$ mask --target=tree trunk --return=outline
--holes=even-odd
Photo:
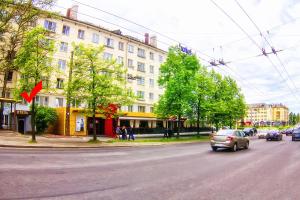
[[[35,122],[36,124],[35,119],[35,96],[32,101],[31,117],[32,134],[32,142],[36,142],[36,135],[35,124],[36,126]]]
[[[1,96],[3,98],[5,98],[6,93],[7,81],[8,76],[8,72],[5,72],[4,75],[3,86]],[[4,114],[3,116],[4,108],[4,102],[1,102],[0,113],[0,129],[3,129],[3,122]]]
[[[198,99],[197,112],[197,136],[200,136],[200,98]]]
[[[177,128],[177,138],[181,137],[180,136],[181,124],[180,122],[181,116],[182,115],[178,115]]]
[[[96,124],[95,114],[95,110],[93,108],[93,140],[96,141],[97,139]]]

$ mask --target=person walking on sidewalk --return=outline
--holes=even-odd
[[[133,139],[131,140],[135,140],[134,135],[134,134],[133,130],[131,126],[129,126],[127,131],[128,135],[129,135],[128,140]]]
[[[127,131],[125,126],[122,126],[121,130],[122,140],[126,140],[127,138]]]

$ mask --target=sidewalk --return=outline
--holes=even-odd
[[[110,143],[109,141],[113,140],[112,138],[102,137],[98,137],[99,143],[93,144],[95,143],[89,143],[87,142],[93,138],[91,136],[83,137],[62,136],[58,135],[50,135],[48,134],[40,136],[36,136],[37,143],[28,143],[31,139],[31,135],[23,135],[16,132],[10,131],[6,131],[2,130],[0,133],[0,147],[13,147],[24,148],[22,147],[29,148],[88,148],[111,147],[122,147],[145,146],[163,145],[167,144],[163,142],[152,142],[142,143],[130,141],[126,142],[118,143]],[[137,138],[147,138],[149,135],[138,135]],[[157,135],[156,135],[156,137],[162,137]],[[190,133],[189,135],[194,135]],[[187,133],[184,134],[187,135]]]

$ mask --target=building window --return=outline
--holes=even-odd
[[[114,48],[114,40],[110,38],[106,38],[105,41],[105,46],[112,48]]]
[[[40,96],[36,96],[35,99],[35,103],[39,105],[40,105]]]
[[[162,64],[163,60],[163,56],[161,55],[159,55],[159,62],[161,62]]]
[[[143,77],[137,77],[137,84],[140,85],[145,85],[145,78]]]
[[[57,78],[57,84],[56,88],[61,89],[63,88],[63,84],[64,80],[60,78]]]
[[[45,96],[36,96],[35,101],[36,104],[43,106],[48,106],[49,102],[49,97]]]
[[[105,52],[103,54],[103,58],[106,60],[111,60],[113,56],[112,54]]]
[[[152,100],[154,99],[154,93],[150,92],[149,95],[149,99]]]
[[[123,51],[124,49],[124,43],[123,42],[119,42],[118,46],[119,50]]]
[[[70,32],[70,27],[66,25],[63,25],[62,33],[63,35],[67,35],[68,36]]]
[[[133,62],[133,60],[132,59],[128,59],[128,68],[130,68],[134,69]]]
[[[63,107],[63,98],[56,98],[55,103],[56,107]]]
[[[150,107],[150,113],[154,113],[154,107]]]
[[[150,73],[154,73],[154,66],[152,65],[150,65]]]
[[[93,33],[92,38],[92,42],[94,43],[99,44],[99,34]]]
[[[145,72],[145,64],[140,62],[138,62],[137,70],[141,72]]]
[[[138,51],[137,56],[143,58],[145,58],[145,50],[140,48],[138,48]]]
[[[150,52],[150,59],[153,60],[154,60],[154,53],[152,52]]]
[[[78,39],[84,39],[84,35],[85,31],[80,29],[78,31]]]
[[[6,92],[5,95],[6,98],[10,98],[10,92]]]
[[[143,112],[144,114],[145,110],[145,106],[138,106],[138,112]]]
[[[13,71],[9,71],[7,77],[7,81],[12,81],[13,75]]]
[[[55,32],[56,28],[56,23],[48,20],[45,20],[44,24],[44,28],[50,31]]]
[[[134,46],[132,45],[128,45],[128,52],[130,53],[134,53]]]
[[[59,59],[58,64],[58,69],[63,70],[61,71],[65,71],[66,67],[66,60]]]
[[[68,43],[64,42],[61,42],[60,47],[60,51],[63,52],[67,52],[68,50]]]
[[[150,87],[154,87],[154,79],[149,79],[149,83]]]
[[[137,97],[140,99],[144,99],[144,91],[137,91]]]
[[[129,105],[128,108],[128,112],[133,112],[133,105]]]
[[[123,59],[124,61],[123,57],[119,56],[118,55],[117,63],[123,65],[124,62]]]

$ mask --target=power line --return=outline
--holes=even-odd
[[[107,10],[100,9],[96,7],[80,2],[76,0],[72,0],[72,1],[84,6],[89,7],[96,10],[107,14],[123,20],[124,21],[128,22],[135,25],[143,28],[147,30],[162,36],[166,38],[179,44],[181,44],[185,46],[191,46],[186,44],[185,44],[167,35],[152,29],[143,25],[137,23],[131,20],[130,20],[118,15],[111,12],[105,11]],[[200,51],[195,49],[195,51],[203,55],[211,58],[212,57]]]
[[[99,20],[104,22],[121,28],[134,33],[139,35],[144,36],[144,35],[139,32],[135,31],[136,30],[129,29],[125,27],[118,24],[113,23],[103,19],[86,14],[85,13],[77,12],[79,14]],[[159,40],[157,41],[168,46],[172,46],[170,44]],[[55,5],[56,7],[64,9],[68,9],[66,8],[61,6]],[[206,62],[210,62],[209,61],[203,58],[199,57],[202,60]],[[204,54],[208,57],[213,58],[213,57],[206,54]],[[159,35],[161,35],[160,33],[156,31]],[[196,50],[196,52],[201,52],[197,50]],[[248,58],[244,58],[242,59],[246,59]],[[234,62],[232,61],[231,61],[229,62]],[[177,39],[176,41],[178,42]],[[255,55],[254,57],[256,57]]]
[[[296,88],[297,90],[297,87],[294,82],[290,77],[290,76],[287,70],[282,61],[277,54],[273,46],[265,36],[262,32],[258,26],[246,11],[238,1],[239,0],[235,0],[236,3],[248,18],[259,32],[260,32],[260,34],[265,40],[271,48],[273,52],[277,58],[282,67],[287,75],[288,78],[293,85],[295,89]]]
[[[247,36],[252,42],[256,46],[261,50],[262,50],[259,44],[254,40],[253,39],[244,29],[244,28],[239,25],[228,13],[213,0],[210,0],[217,8],[223,12],[223,14],[224,14],[237,26],[238,26],[241,31],[244,32],[245,36],[246,34]],[[277,67],[267,55],[267,58],[272,65],[278,73],[283,80],[285,80],[285,79],[282,75],[280,71]],[[298,101],[298,97],[293,93],[293,91],[289,85],[288,83],[287,85],[290,91],[295,97]],[[266,53],[264,52],[263,52],[264,54]]]

